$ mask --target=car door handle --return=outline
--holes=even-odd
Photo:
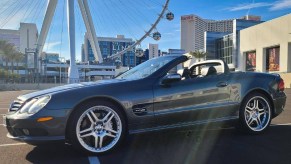
[[[219,87],[226,87],[228,84],[225,82],[219,82],[219,84],[218,82],[216,86]]]

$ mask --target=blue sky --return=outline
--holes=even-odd
[[[226,0],[222,1],[212,0],[170,0],[170,4],[168,10],[175,14],[175,18],[172,22],[162,19],[156,30],[162,34],[162,39],[159,41],[155,41],[151,38],[147,38],[140,46],[146,48],[148,43],[155,43],[159,44],[159,48],[164,51],[170,48],[180,48],[180,18],[182,15],[195,14],[203,18],[217,20],[226,19],[239,18],[247,14],[254,15],[259,15],[265,21],[291,13],[291,0],[279,0],[275,1],[267,0]],[[122,34],[135,40],[142,36],[154,21],[161,8],[162,3],[166,0],[149,0],[145,1],[139,0],[88,0],[91,7],[92,16],[98,36],[109,36],[113,37],[118,34]],[[17,29],[19,26],[19,22],[29,22],[36,23],[40,32],[47,1],[48,0],[0,0],[0,28]],[[69,58],[67,29],[66,22],[66,13],[64,4],[65,0],[59,0],[58,4],[51,28],[44,46],[44,51],[51,52],[57,52],[67,59]],[[76,33],[76,56],[80,61],[81,45],[83,41],[84,32],[86,31],[76,2],[75,1]]]

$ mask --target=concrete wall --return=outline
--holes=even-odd
[[[62,85],[66,85],[64,84],[45,84],[41,83],[39,84],[0,84],[0,91],[5,91],[9,90],[7,91],[14,90],[41,90],[50,88]]]
[[[282,79],[283,79],[285,84],[285,88],[291,88],[291,73],[281,73],[280,75]]]
[[[240,45],[239,62],[238,68],[244,72],[246,67],[245,64],[246,56],[246,52],[252,51],[256,51],[256,71],[261,72],[266,72],[266,49],[275,46],[280,46],[280,58],[279,60],[280,68],[279,72],[291,72],[291,18],[291,14],[287,14],[287,15],[265,22],[251,27],[240,31]]]

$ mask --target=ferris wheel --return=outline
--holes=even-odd
[[[13,21],[14,17],[22,17],[22,22],[29,22],[34,23],[34,21],[43,19],[39,36],[37,42],[36,47],[39,57],[45,47],[44,45],[54,39],[58,39],[58,37],[50,36],[52,28],[60,30],[59,40],[63,42],[64,21],[67,20],[68,32],[67,34],[69,38],[68,46],[70,57],[70,68],[69,77],[73,79],[78,79],[78,71],[75,65],[76,53],[76,37],[80,38],[86,32],[89,36],[89,40],[94,54],[95,60],[102,64],[103,58],[100,50],[100,46],[98,41],[98,37],[110,36],[119,34],[128,36],[129,38],[133,38],[133,44],[130,45],[117,52],[108,55],[107,58],[114,59],[129,51],[134,51],[137,58],[143,56],[143,50],[141,45],[145,39],[151,38],[156,41],[160,40],[162,36],[161,32],[159,30],[158,25],[163,19],[170,21],[174,19],[174,14],[168,9],[170,0],[149,0],[145,1],[135,0],[54,0],[43,1],[35,0],[25,0],[27,1],[17,0],[14,2],[8,0],[2,3],[0,9],[1,14],[6,13],[10,15],[3,20],[0,19],[0,26],[1,28]],[[62,17],[61,23],[54,22],[58,17]],[[64,16],[67,10],[67,17]],[[82,33],[79,37],[77,33]],[[60,55],[61,53],[62,47],[60,47]],[[44,9],[45,13],[41,13]],[[5,5],[10,6],[5,8]]]

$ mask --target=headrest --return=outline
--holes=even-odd
[[[209,67],[203,67],[201,70],[201,74],[202,76],[206,76],[208,72]]]
[[[208,67],[205,67],[201,69],[201,75],[204,76],[213,75],[217,74],[217,73],[216,69],[212,66]]]

